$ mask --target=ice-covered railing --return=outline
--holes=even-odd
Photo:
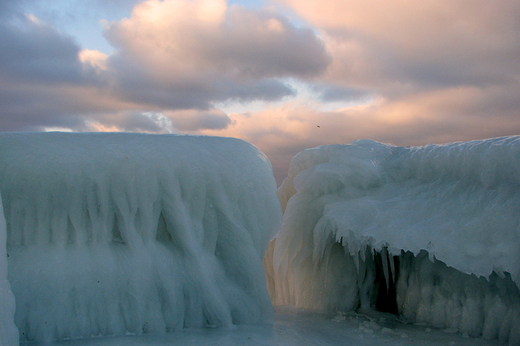
[[[47,340],[135,333],[173,331],[184,327],[225,326],[240,323],[256,323],[269,319],[271,308],[261,262],[267,243],[279,226],[281,212],[270,164],[264,155],[251,145],[238,139],[187,136],[128,134],[0,133],[0,185],[7,224],[8,277],[16,300],[15,320],[22,340]]]
[[[410,320],[448,327],[473,335],[499,339],[503,341],[520,342],[520,213],[520,137],[506,137],[487,140],[418,147],[396,147],[367,140],[356,141],[349,145],[324,146],[300,152],[292,161],[288,177],[278,191],[284,212],[282,230],[270,247],[267,258],[273,258],[274,266],[267,265],[270,292],[275,304],[292,304],[304,307],[343,310],[376,308],[396,313]]]

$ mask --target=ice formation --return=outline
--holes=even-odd
[[[288,177],[278,191],[284,212],[282,230],[269,247],[266,264],[271,296],[275,304],[293,304],[301,307],[336,310],[382,310],[398,314],[408,321],[423,322],[469,334],[516,344],[520,343],[520,216],[520,137],[505,137],[495,139],[418,147],[397,147],[368,140],[360,140],[348,145],[334,145],[305,150],[292,159]]]
[[[16,300],[15,320],[21,340],[45,341],[97,336],[170,331],[185,327],[220,326],[261,322],[270,318],[271,308],[261,260],[270,239],[279,227],[281,212],[271,167],[266,157],[251,145],[238,139],[187,136],[132,134],[0,133],[0,186],[7,224],[8,278]]]
[[[18,332],[14,322],[15,303],[13,294],[12,294],[9,283],[7,279],[8,269],[7,264],[6,241],[6,227],[2,204],[1,197],[0,195],[0,346],[11,346],[18,345]]]

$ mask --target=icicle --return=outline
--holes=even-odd
[[[388,255],[389,262],[390,266],[390,271],[392,282],[393,283],[395,284],[396,282],[396,273],[395,268],[394,257],[391,253],[387,251]]]
[[[359,253],[357,253],[352,256],[352,257],[354,261],[356,268],[357,273],[359,274],[360,265],[359,262],[360,258],[358,257],[360,256]]]
[[[364,246],[360,247],[359,252],[361,259],[364,262],[366,262],[366,255],[367,249],[366,245],[362,245]]]
[[[389,265],[388,261],[389,261],[387,248],[385,247],[383,247],[381,251],[381,255],[383,271],[385,279],[386,285],[387,290],[389,290],[390,284],[390,277],[391,273],[389,273]]]

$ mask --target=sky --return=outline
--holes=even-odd
[[[253,143],[270,158],[278,184],[284,178],[291,158],[302,149],[328,144],[343,144],[366,138],[401,146],[452,142],[520,134],[520,2],[516,0],[464,0],[450,1],[428,0],[211,0],[0,0],[0,131],[115,131],[224,136],[237,137]]]

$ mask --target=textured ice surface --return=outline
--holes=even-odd
[[[515,343],[520,341],[520,294],[517,286],[520,282],[520,236],[518,207],[520,203],[520,137],[507,137],[487,140],[418,147],[396,147],[368,140],[355,141],[350,145],[324,146],[303,151],[292,160],[289,175],[278,191],[284,210],[282,230],[268,251],[274,255],[274,270],[267,266],[271,293],[275,303],[327,309],[368,309],[389,304],[385,309],[402,315],[410,320],[450,327],[457,331]]]
[[[8,270],[7,265],[6,240],[6,227],[2,204],[1,195],[0,198],[0,346],[11,346],[18,345],[18,332],[14,323],[15,302],[14,297],[11,291],[9,283],[7,279]]]
[[[271,316],[271,306],[266,290],[261,260],[269,240],[278,229],[281,216],[280,205],[275,193],[276,186],[268,159],[254,147],[237,139],[183,136],[130,134],[0,133],[0,185],[7,224],[8,276],[16,301],[15,321],[22,339],[43,341],[83,337],[148,333],[170,331],[186,327],[219,326],[263,322]]]

